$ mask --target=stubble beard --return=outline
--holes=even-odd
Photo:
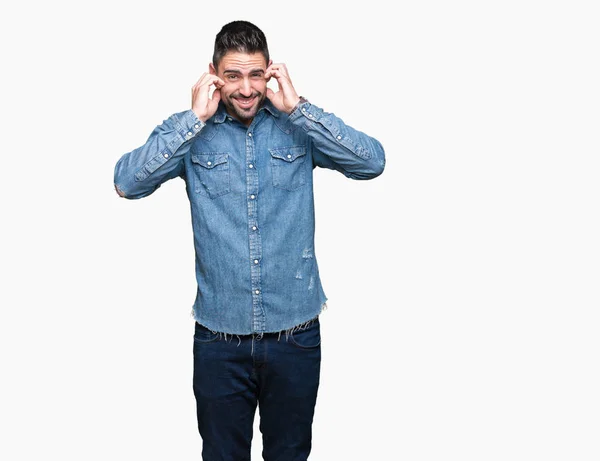
[[[262,105],[266,97],[266,93],[257,93],[253,96],[257,97],[257,100],[254,105],[246,109],[238,106],[233,102],[234,98],[233,95],[229,97],[224,99],[223,101],[230,114],[233,113],[237,119],[243,122],[247,122],[255,117],[258,110]]]

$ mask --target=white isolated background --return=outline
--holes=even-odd
[[[599,15],[594,1],[530,1],[308,2],[282,4],[274,2],[130,1],[79,2],[59,1],[3,5],[0,17],[2,42],[2,201],[0,348],[2,373],[0,403],[2,460],[198,460],[201,448],[192,389],[193,320],[189,315],[195,294],[193,242],[184,182],[176,178],[142,201],[119,199],[113,188],[113,168],[120,156],[143,144],[155,126],[173,113],[190,108],[191,87],[208,67],[215,35],[223,24],[240,18],[252,21],[266,32],[274,61],[286,63],[298,92],[345,122],[379,139],[387,150],[386,172],[372,181],[353,181],[334,171],[315,169],[316,252],[329,308],[322,316],[323,358],[321,384],[314,424],[312,461],[337,460],[596,460],[600,459],[599,287]],[[260,433],[256,426],[253,459],[260,459]]]

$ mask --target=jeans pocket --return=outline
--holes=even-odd
[[[273,186],[279,188],[287,190],[295,190],[306,184],[306,166],[305,162],[306,154],[306,150],[304,146],[294,146],[292,147],[286,147],[269,149],[271,156],[271,163]]]
[[[196,321],[195,327],[194,338],[194,342],[199,343],[209,343],[214,341],[219,338],[219,333],[212,332],[212,331],[197,322]]]
[[[290,335],[290,341],[296,346],[302,349],[314,349],[321,345],[320,324],[318,318],[317,318],[305,328],[300,328],[291,332]]]
[[[230,175],[228,153],[197,153],[191,155],[191,162],[193,163],[195,192],[213,198],[221,196],[230,192]]]

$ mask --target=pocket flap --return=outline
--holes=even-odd
[[[223,164],[228,162],[228,154],[224,153],[210,153],[206,154],[191,154],[191,161],[200,165],[205,168],[209,169],[213,168],[218,165]]]
[[[306,154],[305,146],[293,146],[295,147],[290,147],[269,149],[270,153],[271,153],[272,157],[284,160],[288,162],[293,162],[297,158],[302,156]]]

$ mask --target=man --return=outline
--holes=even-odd
[[[386,161],[380,142],[344,124],[342,120],[300,97],[294,87],[285,64],[271,62],[264,33],[250,22],[236,21],[225,25],[216,37],[212,64],[192,88],[192,109],[175,114],[156,127],[144,145],[122,156],[115,168],[115,188],[120,196],[135,200],[152,194],[163,182],[179,176],[184,179],[191,209],[196,261],[197,294],[193,308],[195,321],[193,387],[197,405],[198,428],[203,441],[203,460],[249,460],[255,410],[259,408],[265,461],[306,460],[311,450],[311,430],[319,380],[321,352],[319,315],[327,299],[321,285],[314,246],[313,169],[317,166],[337,170],[352,179],[371,179],[382,173]],[[278,91],[266,87],[270,79],[276,79]]]

